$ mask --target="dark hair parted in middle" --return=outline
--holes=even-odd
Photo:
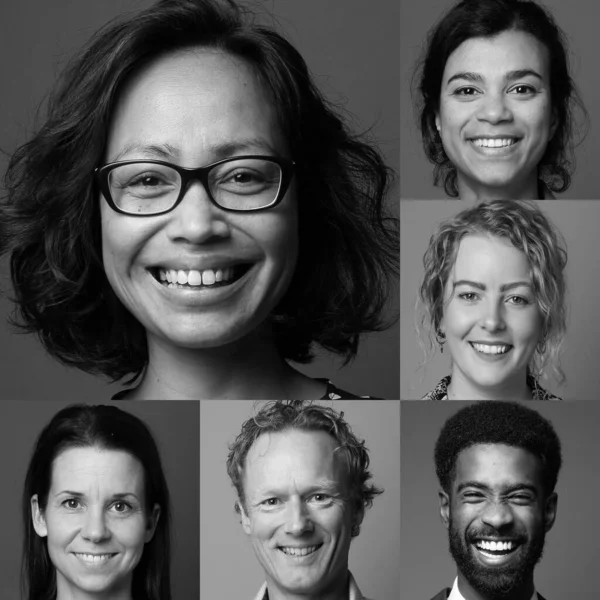
[[[57,413],[38,436],[26,474],[22,503],[22,516],[25,529],[22,568],[23,585],[28,591],[27,600],[47,600],[56,598],[56,570],[50,560],[46,540],[37,536],[32,523],[30,502],[33,495],[37,495],[40,509],[45,511],[51,486],[52,472],[54,461],[62,452],[72,448],[95,448],[127,452],[142,464],[144,475],[144,505],[148,511],[157,503],[162,511],[151,541],[146,544],[141,558],[133,573],[132,600],[170,600],[170,506],[169,493],[156,443],[148,427],[137,417],[113,406],[71,405]]]
[[[244,480],[245,461],[250,448],[260,435],[267,433],[284,432],[292,430],[311,431],[322,431],[333,437],[339,445],[336,449],[345,460],[349,485],[353,506],[358,510],[371,507],[375,497],[384,491],[366,482],[373,477],[368,469],[370,461],[365,442],[358,439],[344,419],[344,412],[335,412],[332,408],[304,401],[276,401],[267,403],[256,415],[243,423],[241,431],[229,448],[230,452],[227,459],[227,472],[236,490],[240,502],[245,506]],[[240,511],[237,501],[236,511]]]
[[[554,491],[562,461],[560,441],[551,423],[534,410],[514,402],[496,401],[480,401],[461,409],[446,421],[437,440],[434,453],[437,476],[441,486],[446,493],[450,493],[456,472],[456,460],[462,450],[478,444],[502,444],[526,450],[540,460],[543,469],[542,478],[545,494],[549,495]]]
[[[548,11],[535,2],[528,0],[462,0],[449,10],[429,32],[423,57],[417,66],[415,77],[418,81],[418,99],[416,103],[425,153],[434,166],[434,185],[443,185],[447,196],[458,197],[456,168],[451,163],[443,147],[441,138],[436,126],[435,119],[440,107],[440,97],[443,74],[448,58],[466,40],[477,37],[493,37],[505,31],[519,31],[530,34],[547,48],[549,57],[551,103],[557,122],[557,128],[549,143],[538,167],[538,177],[552,192],[563,192],[569,187],[573,168],[574,126],[574,111],[576,107],[580,109],[587,125],[587,113],[570,73],[567,42],[564,34]]]
[[[295,273],[288,291],[270,316],[277,347],[283,358],[306,363],[312,359],[311,345],[315,343],[350,360],[356,355],[360,333],[385,329],[384,312],[398,268],[398,221],[387,212],[385,201],[392,175],[377,148],[352,135],[335,109],[322,96],[313,83],[304,60],[291,44],[274,30],[255,23],[251,14],[229,0],[164,0],[149,8],[110,24],[98,32],[68,66],[49,101],[47,120],[35,137],[14,154],[6,177],[8,196],[0,208],[1,225],[0,252],[11,252],[11,275],[20,319],[14,323],[29,332],[37,332],[47,351],[64,363],[114,380],[140,376],[149,360],[144,328],[120,303],[105,276],[101,255],[101,223],[94,169],[102,165],[111,115],[125,83],[145,65],[163,55],[191,47],[210,47],[238,57],[250,65],[268,92],[297,169],[300,251]]]

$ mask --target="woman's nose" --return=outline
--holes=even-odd
[[[478,120],[488,122],[494,124],[507,121],[511,121],[513,117],[504,92],[501,92],[496,94],[490,93],[483,98],[477,114]]]
[[[106,518],[104,512],[100,509],[89,509],[85,515],[84,523],[81,532],[81,536],[85,539],[95,543],[102,541],[110,537],[110,531],[106,523]]]
[[[488,331],[495,331],[504,329],[505,325],[503,311],[502,307],[496,301],[490,301],[482,305],[480,323],[482,328]]]
[[[185,241],[196,244],[200,244],[215,240],[229,237],[230,231],[227,213],[212,203],[204,186],[198,181],[193,181],[186,190],[183,198],[178,206],[170,213],[166,232],[173,241]]]

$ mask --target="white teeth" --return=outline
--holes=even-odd
[[[107,554],[95,555],[89,554],[79,553],[76,555],[86,562],[94,563],[98,563],[106,561],[112,557],[112,554]]]
[[[476,544],[478,548],[485,550],[500,552],[505,552],[513,550],[513,543],[511,542],[480,541]]]
[[[480,138],[472,140],[474,144],[480,147],[507,147],[515,144],[517,140],[513,138],[497,139],[484,139]]]
[[[317,550],[320,546],[311,546],[313,547],[299,548],[285,547],[281,547],[280,550],[286,554],[296,556],[304,556],[312,553]]]
[[[482,344],[472,343],[473,347],[478,351],[487,354],[503,354],[509,351],[512,346],[504,345],[497,345],[493,346]]]
[[[213,285],[218,282],[228,281],[233,278],[234,271],[233,267],[222,269],[207,269],[203,271],[193,270],[185,270],[159,269],[159,280],[167,284],[167,287],[175,287],[179,285],[199,286],[203,285],[208,286]]]

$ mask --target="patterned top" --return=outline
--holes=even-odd
[[[541,387],[535,378],[529,374],[527,374],[526,382],[532,393],[532,400],[555,400],[560,401],[562,399],[554,395]],[[428,400],[439,401],[448,400],[447,389],[451,381],[451,377],[450,375],[443,378],[434,389],[425,395],[421,400]]]
[[[348,600],[368,600],[360,591],[351,573],[349,571],[349,591]],[[269,600],[269,598],[266,581],[261,587],[254,600]]]
[[[324,396],[318,399],[323,400],[330,400],[341,399],[345,400],[350,399],[380,399],[369,396],[358,396],[336,387],[330,380],[318,378],[315,380],[326,384],[326,390]],[[126,389],[118,392],[112,396],[111,400],[127,400],[127,395],[134,389]]]

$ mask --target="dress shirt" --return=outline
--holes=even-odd
[[[458,589],[458,577],[454,580],[454,584],[450,594],[448,597],[448,600],[465,600],[465,599]],[[540,600],[535,590],[530,600]]]

